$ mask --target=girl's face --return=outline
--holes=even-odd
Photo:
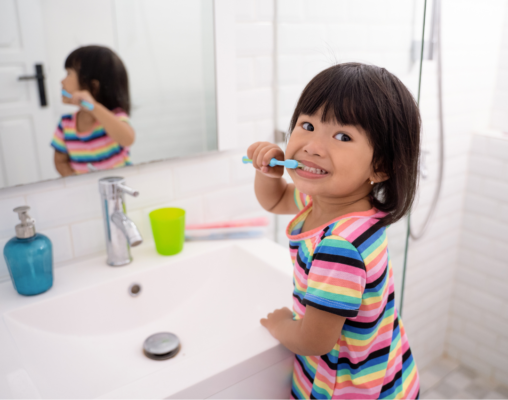
[[[320,109],[314,116],[300,115],[288,143],[285,155],[287,159],[294,159],[304,164],[308,168],[287,170],[299,190],[304,193],[314,197],[319,196],[347,200],[368,195],[372,189],[371,181],[378,182],[383,178],[374,173],[372,166],[373,149],[364,130],[360,127],[349,125],[341,125],[336,122],[321,122],[322,111]]]
[[[77,71],[71,68],[66,68],[67,75],[66,76],[61,82],[62,86],[63,89],[72,94],[73,93],[77,91],[81,90],[79,83],[79,81]],[[62,96],[63,102],[66,103],[70,103],[70,99],[66,98],[67,97]]]

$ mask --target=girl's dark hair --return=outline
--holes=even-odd
[[[302,92],[291,120],[289,132],[293,132],[300,114],[313,115],[322,108],[322,122],[336,120],[339,124],[359,126],[365,130],[373,149],[373,157],[372,164],[376,172],[385,172],[388,176],[388,180],[374,185],[372,195],[372,203],[374,207],[389,214],[382,221],[383,225],[388,225],[397,221],[407,213],[412,205],[417,187],[420,146],[420,135],[421,119],[417,104],[409,91],[399,79],[384,68],[358,63],[343,63],[326,69],[313,78]]]
[[[87,90],[92,94],[96,101],[100,103],[110,110],[120,108],[128,114],[130,113],[130,101],[128,77],[126,69],[120,58],[111,50],[106,47],[93,45],[78,48],[69,54],[65,62],[65,68],[77,70],[79,83],[81,88]],[[98,81],[100,87],[96,88],[92,83],[93,80]]]

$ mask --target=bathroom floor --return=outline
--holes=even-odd
[[[421,398],[424,399],[508,399],[508,386],[499,385],[480,376],[473,370],[464,366],[457,362],[446,358],[441,358],[420,372]]]

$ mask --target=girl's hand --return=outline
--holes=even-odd
[[[276,310],[271,313],[269,313],[267,317],[260,320],[261,325],[268,329],[271,335],[278,339],[275,331],[277,326],[279,325],[281,321],[288,320],[293,320],[293,312],[286,307]]]
[[[72,94],[72,98],[68,99],[71,104],[79,105],[81,110],[89,112],[92,111],[82,106],[81,101],[85,101],[95,106],[95,100],[88,90],[84,90],[82,91],[77,91],[73,93]]]
[[[284,172],[284,167],[281,166],[269,167],[270,159],[275,158],[283,162],[284,158],[284,153],[280,147],[272,143],[266,142],[256,142],[249,147],[247,151],[247,157],[253,160],[252,165],[253,163],[253,167],[268,177],[277,178],[281,178]]]

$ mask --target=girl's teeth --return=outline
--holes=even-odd
[[[327,172],[323,170],[315,168],[307,167],[302,168],[306,171],[316,174],[326,174]]]

